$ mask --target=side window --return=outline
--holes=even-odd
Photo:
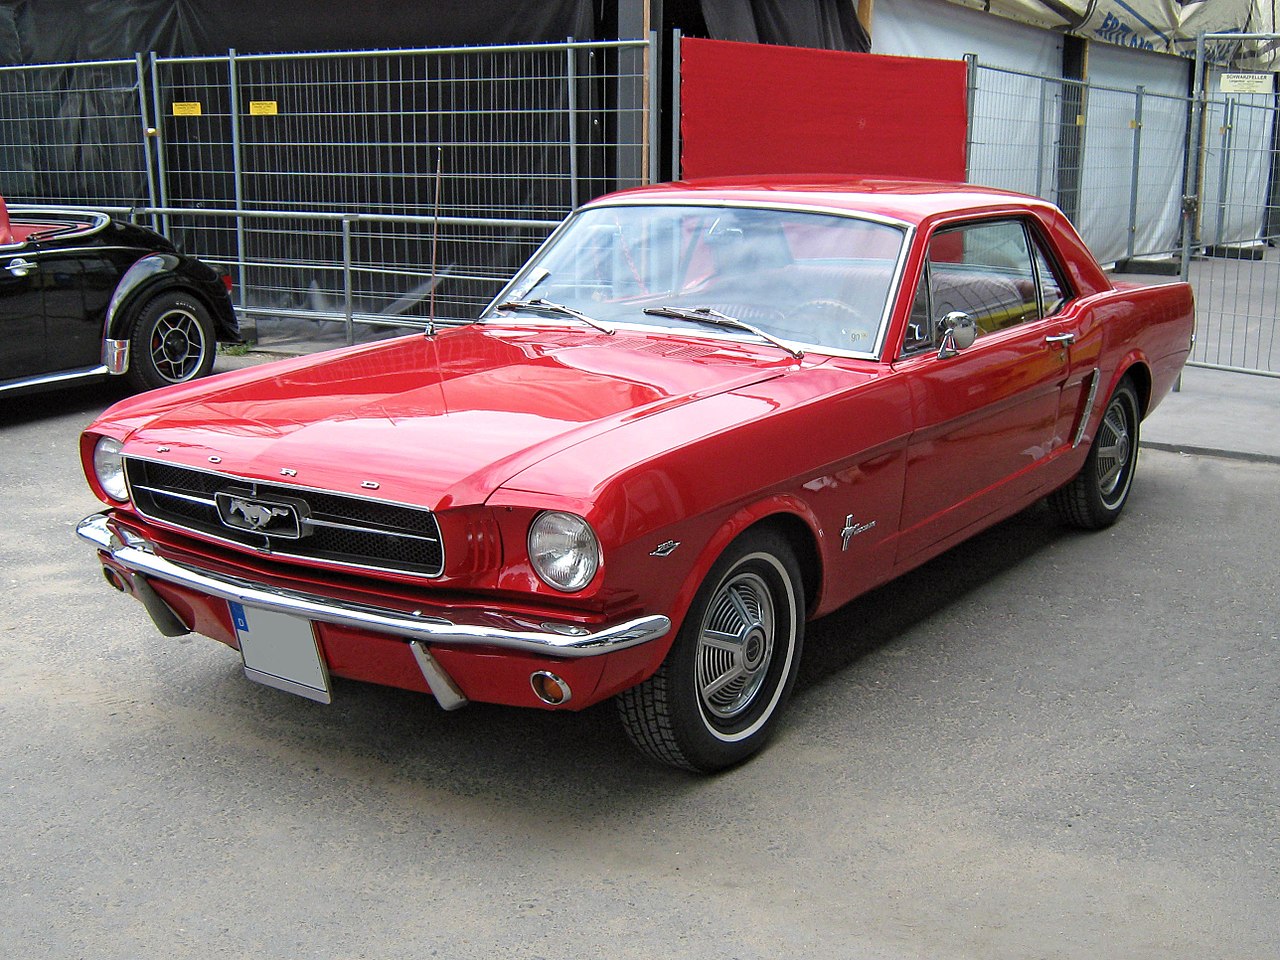
[[[930,241],[929,258],[933,306],[935,321],[953,311],[961,311],[973,317],[981,334],[989,334],[1039,317],[1036,276],[1025,227],[1018,220],[982,223],[939,232]]]
[[[1069,295],[1067,287],[1037,241],[1020,220],[988,221],[940,230],[930,239],[926,264],[913,303],[902,351],[904,357],[939,347],[942,339],[941,320],[949,313],[958,311],[974,317],[980,336],[1049,316],[1061,309]]]

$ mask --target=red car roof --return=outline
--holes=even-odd
[[[916,224],[938,214],[1010,208],[1039,208],[1052,218],[1057,209],[1046,201],[1014,192],[962,183],[925,180],[870,178],[824,175],[753,176],[681,181],[634,188],[608,195],[594,202],[609,202],[623,199],[733,201],[765,204],[783,202],[869,213]]]

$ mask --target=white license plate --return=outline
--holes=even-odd
[[[321,655],[312,622],[282,613],[248,607],[236,602],[229,602],[230,609],[244,664],[245,674],[251,680],[324,703],[331,703],[329,676]]]

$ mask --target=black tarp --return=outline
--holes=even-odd
[[[21,0],[0,0],[0,58],[9,63],[41,63],[126,58],[140,52],[171,56],[221,55],[232,49],[242,53],[265,53],[563,41],[567,37],[596,40],[596,20],[591,0],[432,0],[423,3],[400,0]]]
[[[752,42],[853,52],[870,52],[870,37],[856,17],[853,0],[664,0],[664,28],[681,30],[685,35],[710,39]]]

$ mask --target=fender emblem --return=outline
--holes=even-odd
[[[670,555],[681,545],[679,541],[669,540],[657,546],[650,556],[662,558]]]
[[[842,551],[847,551],[851,538],[874,528],[878,522],[874,520],[864,524],[855,524],[853,514],[849,514],[846,518],[844,527],[841,532]]]

